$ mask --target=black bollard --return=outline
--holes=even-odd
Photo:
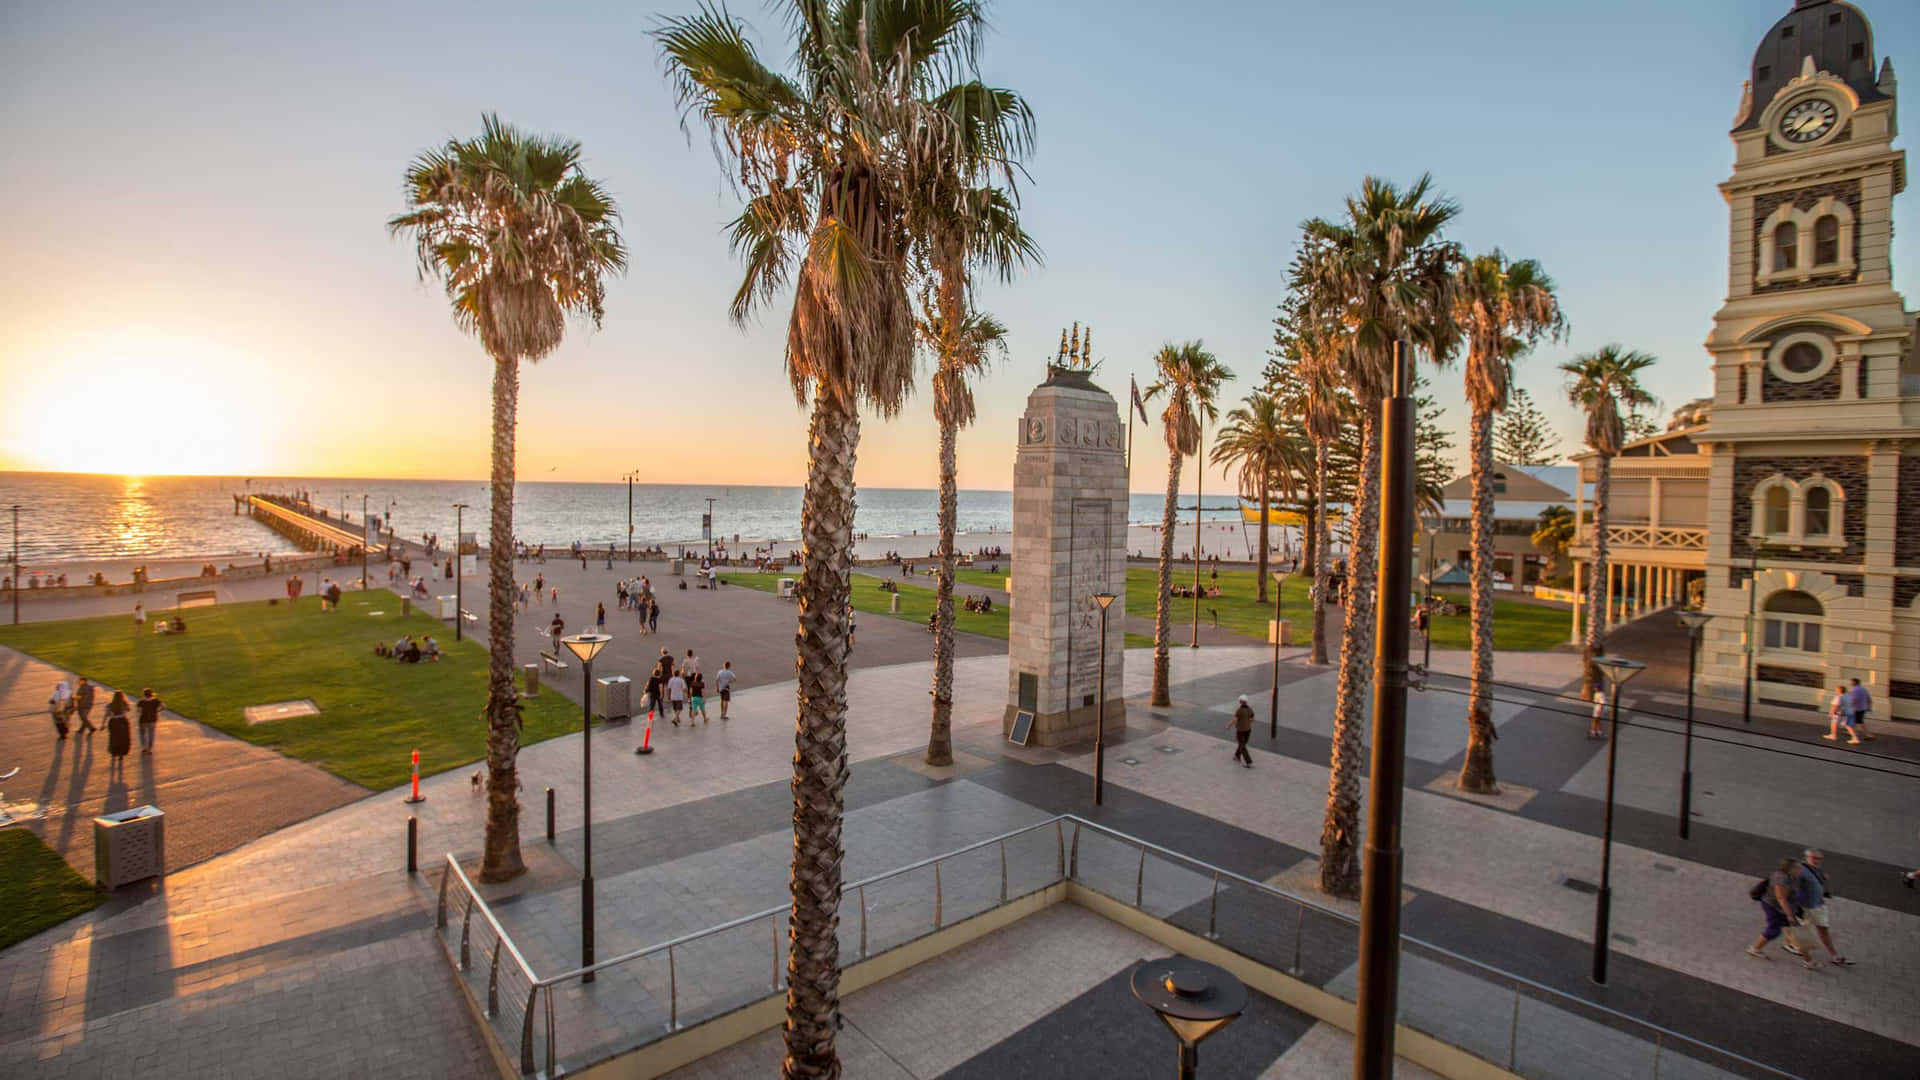
[[[407,818],[407,869],[410,875],[417,873],[417,818],[411,815]]]
[[[545,789],[546,801],[546,838],[550,844],[555,843],[555,798],[554,789],[549,786]]]

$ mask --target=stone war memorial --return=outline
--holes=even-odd
[[[1031,392],[1019,424],[1013,486],[1013,526],[1008,699],[1004,723],[1006,736],[1033,746],[1057,746],[1093,739],[1100,699],[1101,613],[1095,594],[1125,595],[1127,478],[1122,424],[1114,398],[1093,382],[1090,328],[1083,348],[1077,325],[1070,345],[1065,339],[1045,381]],[[1109,615],[1105,646],[1107,733],[1124,729],[1122,605]],[[1026,739],[1018,738],[1022,712],[1032,716]]]

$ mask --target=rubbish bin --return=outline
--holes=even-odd
[[[676,558],[669,561],[669,571],[672,575],[679,576],[684,576],[685,566],[685,560]]]
[[[890,613],[897,614],[901,611],[901,596],[897,593],[890,594]]]
[[[94,817],[94,854],[96,883],[102,888],[111,890],[127,883],[164,875],[164,814],[155,807],[148,805]]]
[[[788,577],[783,577],[778,580],[778,596],[782,598],[792,598],[795,592],[795,579]]]
[[[630,678],[623,676],[612,676],[595,679],[595,713],[607,721],[632,719]]]
[[[525,696],[537,696],[540,689],[540,669],[538,664],[522,665],[523,689]]]
[[[456,617],[456,599],[454,595],[439,595],[438,600],[439,619],[450,620]]]

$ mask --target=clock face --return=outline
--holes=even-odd
[[[1838,120],[1838,110],[1828,99],[1815,97],[1807,99],[1793,105],[1783,114],[1779,123],[1779,133],[1782,138],[1793,143],[1808,143],[1820,138],[1831,130]]]

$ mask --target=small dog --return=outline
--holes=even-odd
[[[477,793],[481,791],[482,787],[482,772],[477,770],[472,774],[470,783],[472,792]]]

